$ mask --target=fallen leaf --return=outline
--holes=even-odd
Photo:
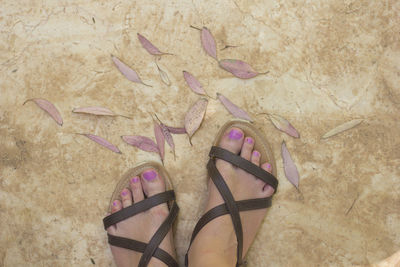
[[[72,112],[77,113],[81,113],[94,115],[105,116],[120,116],[132,119],[131,117],[126,116],[118,114],[116,114],[112,111],[107,108],[96,106],[91,106],[93,107],[88,107],[74,108],[72,111]]]
[[[186,71],[183,71],[183,75],[185,80],[188,85],[193,91],[194,92],[200,95],[207,95],[207,94],[198,80],[190,73]]]
[[[356,119],[349,121],[340,125],[329,131],[321,137],[324,139],[335,135],[344,131],[352,128],[356,126],[362,122],[364,120],[362,119]]]
[[[136,147],[142,150],[149,152],[154,152],[159,153],[159,150],[157,144],[151,139],[147,137],[143,136],[121,136],[122,139],[128,144]]]
[[[219,61],[219,66],[225,70],[231,73],[235,76],[242,79],[247,79],[252,78],[260,74],[265,74],[269,72],[261,73],[259,73],[254,70],[250,65],[243,61],[234,59],[225,59]]]
[[[38,98],[32,98],[34,99],[29,99],[24,102],[23,105],[28,102],[31,101],[35,102],[37,106],[38,106],[45,111],[61,126],[63,125],[63,120],[61,116],[61,115],[57,109],[52,103],[47,100]]]
[[[285,175],[290,182],[298,189],[299,183],[299,174],[297,168],[292,159],[288,150],[287,149],[286,144],[283,140],[281,150]]]
[[[158,56],[162,55],[166,55],[167,54],[171,55],[172,54],[162,52],[156,47],[146,38],[142,35],[138,33],[137,34],[138,38],[144,49],[145,48],[150,54],[154,55],[158,55]]]
[[[174,142],[173,137],[171,134],[171,133],[166,125],[162,123],[160,119],[158,118],[156,114],[155,115],[155,116],[160,123],[160,126],[165,139],[165,140],[171,148],[173,152],[175,159],[175,146]]]
[[[146,84],[141,80],[136,71],[135,71],[129,67],[124,63],[114,56],[112,56],[112,59],[114,63],[121,73],[129,80],[133,82],[142,84],[146,86],[153,87],[150,85]]]
[[[272,114],[268,114],[269,117],[274,126],[278,129],[293,137],[298,138],[299,138],[299,134],[295,128],[284,118],[278,115]]]
[[[108,141],[103,138],[102,137],[91,134],[79,134],[85,136],[95,142],[101,145],[101,146],[105,147],[114,152],[122,154],[121,153],[121,152],[116,146],[112,144]]]
[[[221,94],[217,92],[217,96],[220,101],[231,114],[236,117],[239,118],[253,122],[253,120],[246,111],[243,110],[230,101],[230,100]]]
[[[205,115],[206,110],[208,102],[209,101],[205,98],[201,98],[192,106],[186,114],[185,119],[185,128],[187,133],[189,137],[189,141],[191,144],[191,139],[194,134],[200,126],[202,122]]]
[[[177,127],[166,126],[166,127],[170,133],[175,134],[185,134],[187,133],[185,128]]]
[[[217,55],[216,44],[214,38],[209,30],[205,27],[203,27],[201,31],[201,42],[203,47],[207,54],[217,60]]]
[[[154,133],[158,148],[160,157],[161,157],[161,160],[164,161],[165,151],[165,138],[162,130],[160,125],[159,125],[157,121],[153,120],[154,126]]]
[[[167,73],[162,70],[157,63],[156,61],[156,65],[158,69],[162,82],[168,86],[172,85],[171,84],[171,83],[167,74]]]

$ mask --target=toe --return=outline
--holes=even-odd
[[[220,142],[219,146],[233,153],[237,154],[239,153],[241,149],[243,144],[244,134],[242,130],[238,128],[232,127],[226,131]]]
[[[165,191],[165,184],[163,178],[159,175],[157,171],[153,169],[148,169],[141,174],[141,181],[143,190],[146,196],[149,197],[154,195]]]
[[[251,156],[251,151],[253,150],[254,144],[254,139],[250,137],[246,137],[244,140],[243,145],[241,149],[241,157],[245,158],[246,160],[250,160]]]
[[[259,166],[260,162],[260,152],[259,152],[256,150],[255,149],[251,155],[251,162],[256,165]]]
[[[140,179],[138,176],[137,176],[130,178],[130,188],[132,192],[133,200],[136,203],[143,200],[144,199],[144,195]]]
[[[126,188],[124,188],[121,192],[122,205],[124,208],[129,206],[132,205],[132,195],[130,190]]]
[[[267,197],[271,196],[274,192],[274,191],[273,187],[268,184],[265,184],[263,190],[263,194]],[[267,163],[262,164],[261,167],[263,169],[271,173],[272,169],[272,168],[271,164],[266,162]]]
[[[112,204],[111,214],[112,213],[114,213],[122,209],[122,205],[120,201],[118,200],[114,200]]]

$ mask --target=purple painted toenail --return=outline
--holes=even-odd
[[[140,180],[139,179],[138,177],[135,177],[131,178],[131,180],[132,183],[136,183]]]
[[[117,201],[114,201],[113,204],[113,206],[117,206]]]
[[[232,139],[237,140],[241,139],[243,135],[242,132],[239,131],[235,129],[232,129],[229,133],[229,138]]]
[[[127,195],[127,191],[122,191],[121,195],[122,193],[122,196],[126,196]]]
[[[271,164],[267,163],[266,167],[268,168],[266,169],[271,169],[272,168]]]
[[[246,139],[247,144],[248,143],[249,144],[253,144],[253,139],[249,137]]]
[[[157,177],[157,173],[155,171],[151,170],[152,171],[147,171],[143,173],[143,177],[148,181],[152,181],[153,180]]]
[[[257,156],[256,157],[260,156],[260,153],[257,151],[253,151],[253,156]]]

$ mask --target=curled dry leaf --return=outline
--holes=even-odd
[[[120,72],[129,80],[133,82],[143,84],[143,85],[151,87],[151,85],[145,84],[140,78],[136,71],[135,71],[129,67],[124,63],[114,56],[112,56],[112,59],[114,63]]]
[[[122,139],[128,144],[136,147],[144,151],[150,152],[154,152],[159,153],[159,150],[157,144],[151,139],[147,137],[143,136],[121,136]]]
[[[207,95],[207,94],[198,80],[190,73],[186,71],[183,71],[183,75],[185,80],[188,85],[193,91],[194,92],[200,95]]]
[[[155,116],[159,122],[160,124],[161,129],[164,136],[165,140],[171,148],[173,152],[175,159],[175,146],[173,138],[170,131],[169,132],[168,126],[167,126],[161,122],[161,120],[157,117],[156,113]]]
[[[217,60],[217,55],[216,44],[213,36],[209,30],[205,27],[203,27],[201,31],[201,42],[203,47],[207,54]]]
[[[156,47],[146,38],[142,35],[138,33],[137,34],[138,38],[144,49],[145,47],[146,51],[153,55],[158,55],[158,56],[162,55],[166,55],[167,54],[171,55],[172,54],[162,52]]]
[[[299,183],[299,174],[296,166],[290,155],[290,154],[286,146],[286,144],[283,140],[281,150],[285,175],[290,182],[298,189]]]
[[[157,63],[156,61],[156,65],[158,69],[162,82],[168,86],[172,85],[171,84],[171,83],[168,76],[166,72],[161,69]]]
[[[269,117],[274,126],[278,129],[293,137],[298,138],[299,138],[299,134],[295,128],[284,118],[278,115],[272,114],[268,114]]]
[[[91,106],[93,107],[88,107],[74,108],[72,111],[72,112],[77,113],[81,113],[94,115],[105,116],[120,116],[132,119],[131,117],[126,116],[118,114],[116,114],[112,111],[107,108],[96,106]]]
[[[185,134],[187,133],[185,128],[177,127],[166,126],[166,127],[170,133],[175,134]]]
[[[63,125],[63,120],[61,116],[61,115],[57,109],[52,103],[47,100],[38,98],[32,98],[34,99],[29,99],[24,102],[23,105],[28,102],[31,101],[35,102],[36,105],[45,111],[61,126]]]
[[[153,120],[154,126],[154,133],[156,140],[160,156],[162,161],[164,161],[165,151],[165,138],[162,130],[160,125],[159,125],[157,121]]]
[[[186,114],[185,119],[185,128],[187,133],[189,137],[189,141],[191,144],[191,139],[194,134],[199,128],[202,122],[205,115],[206,109],[208,104],[208,100],[205,98],[201,98],[192,106]]]
[[[95,142],[106,148],[107,148],[112,151],[121,154],[121,151],[114,145],[110,143],[110,142],[103,138],[102,137],[91,134],[79,134],[85,136]]]
[[[235,76],[242,79],[247,79],[252,78],[260,74],[265,74],[269,72],[261,73],[259,73],[254,70],[250,65],[243,61],[234,59],[225,59],[219,61],[219,66],[225,70],[231,73]]]
[[[230,101],[230,100],[221,94],[217,92],[217,96],[220,101],[231,114],[238,118],[239,118],[253,122],[253,120],[246,111],[243,110]]]
[[[329,131],[321,137],[324,139],[335,135],[344,131],[352,128],[356,126],[362,122],[364,120],[362,119],[356,119],[349,121],[340,125]]]

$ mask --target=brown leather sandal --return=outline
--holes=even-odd
[[[271,206],[272,197],[236,201],[220,173],[216,167],[215,162],[216,158],[224,160],[252,174],[257,178],[272,186],[276,192],[278,184],[276,177],[276,163],[269,145],[265,138],[261,134],[252,124],[241,120],[232,120],[224,125],[220,130],[212,147],[209,154],[210,158],[207,167],[210,177],[226,203],[214,207],[203,215],[198,222],[193,232],[188,250],[185,256],[185,266],[188,266],[188,252],[193,241],[202,228],[209,222],[217,217],[229,214],[231,217],[234,229],[236,234],[238,246],[237,247],[237,266],[243,265],[243,232],[241,220],[239,212],[267,208]],[[237,127],[243,130],[246,136],[251,136],[255,141],[255,149],[261,153],[260,162],[269,162],[272,166],[272,174],[255,165],[251,162],[237,155],[218,146],[221,139],[226,130],[231,127]]]
[[[122,200],[119,193],[125,188],[129,188],[129,179],[134,176],[138,175],[148,168],[153,168],[165,179],[166,187],[166,191],[144,199],[108,216],[103,219],[104,228],[107,229],[108,227],[144,211],[148,210],[157,205],[167,202],[170,213],[147,244],[143,242],[109,234],[108,234],[108,241],[110,245],[132,250],[142,253],[138,266],[139,267],[147,267],[152,257],[154,257],[160,260],[170,267],[177,267],[179,266],[175,259],[169,254],[159,247],[160,244],[172,226],[178,214],[179,208],[175,201],[175,196],[169,176],[164,167],[155,162],[147,162],[132,169],[125,174],[117,185],[112,196],[109,207],[109,212],[111,212],[112,202],[117,199]]]

